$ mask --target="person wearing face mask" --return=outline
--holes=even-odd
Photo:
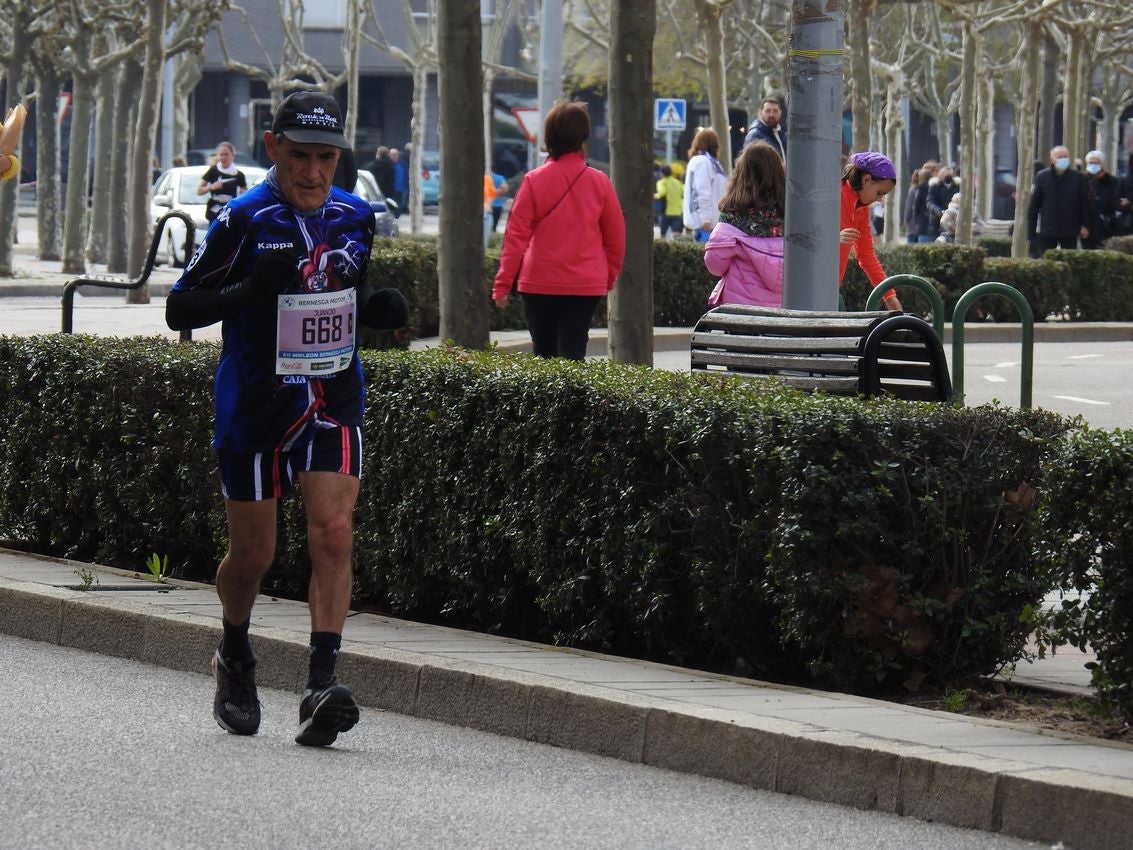
[[[1078,239],[1088,240],[1090,236],[1088,224],[1088,191],[1086,175],[1073,169],[1068,149],[1064,146],[1055,146],[1050,153],[1050,167],[1042,169],[1036,175],[1028,207],[1028,226],[1027,233],[1032,257],[1040,258],[1045,251],[1058,248],[1073,249],[1078,248]]]
[[[1082,239],[1082,247],[1086,249],[1098,249],[1106,239],[1116,234],[1117,207],[1120,185],[1119,179],[1106,172],[1104,156],[1101,151],[1094,150],[1087,153],[1085,169],[1087,173],[1087,193],[1089,214],[1088,227],[1090,236]]]

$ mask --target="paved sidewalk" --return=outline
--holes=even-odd
[[[347,624],[339,670],[367,706],[806,797],[1066,845],[1077,850],[1133,847],[1133,747],[1053,733],[1041,734],[1010,724],[548,646],[425,625],[372,614],[352,613]],[[220,632],[220,605],[211,586],[180,582],[158,585],[132,573],[0,550],[0,632],[204,674]],[[255,609],[253,636],[262,661],[258,676],[263,685],[299,691],[305,674],[309,625],[306,604],[262,596]],[[1086,670],[1058,670],[1043,662],[1031,665],[1030,678],[1088,681]],[[78,568],[93,569],[98,585],[90,591],[79,590]]]

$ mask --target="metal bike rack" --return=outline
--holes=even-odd
[[[898,274],[886,278],[873,289],[866,301],[865,311],[873,311],[882,309],[882,295],[890,289],[900,286],[912,286],[923,292],[928,298],[932,306],[932,324],[939,338],[943,341],[944,333],[944,307],[942,298],[934,285],[924,277],[910,274]]]
[[[1033,313],[1026,299],[1018,290],[1004,283],[989,281],[977,285],[966,291],[959,299],[954,310],[952,341],[953,354],[952,361],[954,399],[962,402],[964,391],[964,324],[967,311],[974,302],[985,295],[996,294],[1005,296],[1017,306],[1021,315],[1022,329],[1021,393],[1020,408],[1030,408],[1032,404],[1033,366]]]
[[[180,210],[171,210],[163,215],[157,223],[145,262],[138,278],[127,279],[104,275],[86,275],[75,278],[65,284],[62,295],[62,333],[69,334],[73,332],[74,291],[81,286],[91,286],[127,290],[138,289],[147,282],[152,272],[166,223],[172,218],[180,218],[186,225],[185,256],[187,262],[194,252],[195,234],[195,226],[190,215]],[[191,340],[191,330],[183,330],[179,338],[184,341]]]

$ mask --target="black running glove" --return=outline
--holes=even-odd
[[[296,259],[293,255],[281,252],[266,252],[259,255],[248,278],[219,290],[203,289],[171,292],[166,303],[166,320],[172,331],[205,327],[233,316],[246,307],[268,302],[279,294],[298,287],[299,275]]]
[[[394,329],[403,327],[408,323],[409,311],[409,304],[399,289],[389,288],[375,291],[359,309],[359,323],[375,329]]]

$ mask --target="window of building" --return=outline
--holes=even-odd
[[[347,0],[319,0],[319,2],[305,4],[303,22],[305,29],[344,29],[347,21]]]

